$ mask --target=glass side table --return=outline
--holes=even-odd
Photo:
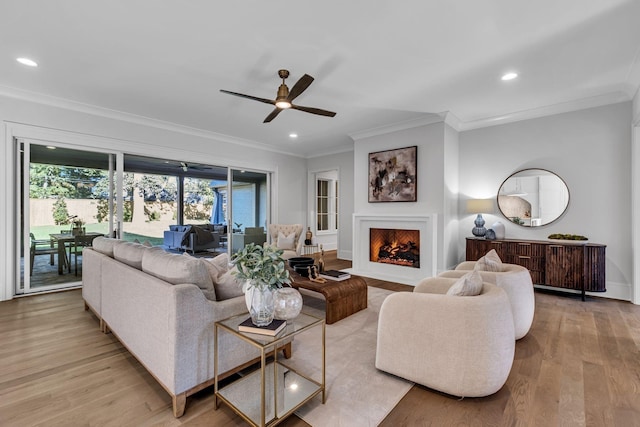
[[[214,376],[215,408],[217,409],[221,400],[252,426],[260,427],[277,425],[297,409],[316,396],[322,393],[322,403],[325,404],[325,320],[301,312],[295,319],[289,320],[286,327],[275,337],[238,331],[238,325],[248,318],[248,314],[239,315],[214,323]],[[220,388],[218,378],[218,338],[220,333],[227,333],[260,349],[260,368]],[[286,365],[286,360],[280,361],[275,350],[290,341],[294,336],[309,330],[315,327],[321,327],[321,381],[317,381]],[[272,360],[267,360],[267,356],[273,356]]]

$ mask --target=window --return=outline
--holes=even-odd
[[[317,231],[335,231],[338,227],[338,183],[336,180],[320,179],[320,178],[316,180],[316,200],[317,222]]]

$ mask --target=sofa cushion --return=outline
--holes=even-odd
[[[278,249],[289,250],[294,250],[295,248],[294,243],[295,237],[295,233],[291,233],[291,234],[285,236],[282,232],[279,232],[277,240],[277,247]]]
[[[482,290],[483,286],[483,279],[478,271],[473,271],[466,274],[460,278],[451,286],[447,292],[447,295],[454,296],[475,296],[480,294]]]
[[[114,246],[113,251],[113,257],[117,260],[137,269],[142,269],[142,260],[144,252],[151,249],[146,247],[143,245],[138,243],[121,241],[123,242]]]
[[[228,255],[225,253],[212,258],[207,258],[203,260],[207,268],[215,290],[217,300],[220,301],[236,297],[243,295],[242,288],[242,283],[236,279],[236,276],[234,275],[235,267],[230,268]]]
[[[142,271],[153,276],[172,284],[195,284],[200,288],[207,299],[212,300],[216,300],[215,291],[207,269],[202,259],[190,256],[168,253],[158,247],[149,249],[145,251],[142,259]]]
[[[503,263],[494,248],[484,256],[479,259],[476,263],[474,270],[482,271],[497,272],[503,272]]]
[[[112,258],[114,257],[114,246],[118,245],[118,244],[122,243],[122,240],[110,238],[99,236],[94,239],[92,245],[94,250],[108,256]]]

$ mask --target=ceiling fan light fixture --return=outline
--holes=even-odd
[[[281,109],[287,109],[291,108],[291,103],[285,99],[279,99],[275,101],[275,106]]]

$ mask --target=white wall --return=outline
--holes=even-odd
[[[274,172],[271,222],[304,223],[306,219],[306,160],[299,158],[243,145],[224,137],[136,117],[104,112],[108,117],[71,109],[0,96],[0,120],[2,127],[0,154],[4,165],[2,188],[5,197],[0,198],[0,233],[3,237],[3,244],[0,248],[0,269],[1,273],[0,300],[10,299],[13,293],[15,272],[13,263],[15,234],[14,214],[15,210],[15,167],[13,159],[12,136],[52,139],[68,144],[73,147],[92,146],[124,151],[130,153],[248,169],[256,169]]]
[[[456,246],[450,247],[450,239],[455,239],[457,234],[456,226],[457,148],[457,133],[442,122],[439,122],[379,135],[364,137],[355,141],[354,158],[354,212],[360,214],[390,215],[437,214],[437,270],[441,271],[451,266],[458,259]],[[368,203],[368,153],[406,147],[417,145],[417,202]]]
[[[560,219],[549,225],[532,229],[510,223],[498,213],[484,216],[488,225],[498,220],[506,224],[506,238],[546,239],[550,233],[584,234],[593,242],[607,245],[606,260],[607,296],[630,300],[632,279],[631,156],[631,102],[617,104],[469,131],[460,133],[460,198],[495,197],[502,181],[517,170],[528,168],[542,168],[554,172],[564,179],[569,188],[570,198],[568,209]],[[470,236],[474,216],[461,213],[459,246],[460,260],[464,257],[464,236]]]
[[[338,170],[339,194],[339,226],[337,240],[337,254],[338,258],[352,260],[352,215],[354,211],[353,193],[354,185],[354,155],[353,151],[347,151],[342,153],[307,159],[307,167],[310,174],[321,171],[334,170]],[[308,205],[313,206],[313,199],[315,192],[313,187],[314,183],[308,182]],[[308,217],[306,221],[312,221]],[[306,225],[313,225],[310,222]]]

